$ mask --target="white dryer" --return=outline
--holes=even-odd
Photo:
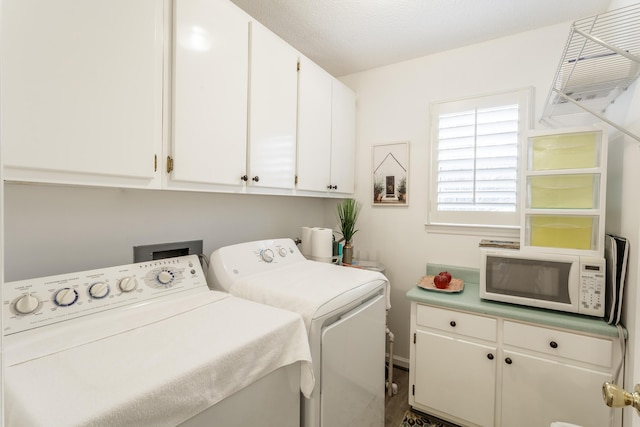
[[[292,239],[276,239],[243,243],[220,248],[211,254],[208,281],[210,289],[225,291],[235,296],[300,313],[307,328],[316,386],[309,398],[302,399],[302,426],[307,427],[384,426],[385,364],[385,316],[388,305],[388,279],[379,272],[345,267],[305,259]]]

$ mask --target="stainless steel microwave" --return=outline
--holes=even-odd
[[[600,317],[604,317],[605,309],[605,291],[606,283],[604,258],[559,254],[550,254],[517,250],[481,248],[480,289],[480,297],[484,299]]]

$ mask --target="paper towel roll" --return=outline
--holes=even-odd
[[[330,263],[332,258],[333,248],[332,244],[333,242],[333,230],[327,228],[313,227],[311,234],[311,252],[310,259],[317,261]]]
[[[301,227],[301,246],[300,250],[304,257],[308,259],[311,255],[312,228],[313,227]]]

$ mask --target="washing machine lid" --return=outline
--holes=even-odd
[[[6,424],[61,426],[74,425],[104,425],[173,426],[183,422],[280,367],[301,361],[301,390],[308,396],[313,388],[313,378],[307,334],[299,315],[216,292],[208,291],[182,299],[178,305],[189,310],[158,316],[158,311],[165,311],[171,303],[156,303],[127,312],[114,312],[100,318],[129,326],[105,334],[99,339],[92,338],[84,342],[74,341],[39,354],[27,351],[22,338],[34,344],[39,333],[44,341],[52,342],[71,335],[81,334],[85,320],[63,325],[51,341],[38,330],[6,337],[4,352],[8,363],[4,371]],[[279,352],[265,351],[276,346]]]
[[[377,289],[387,292],[388,282],[387,278],[379,272],[339,266],[333,264],[304,260],[271,270],[239,278],[230,285],[229,291],[232,295],[269,305],[300,313],[308,330],[312,320],[342,309],[351,303],[372,293]]]

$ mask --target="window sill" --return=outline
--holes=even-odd
[[[472,236],[487,236],[505,238],[513,240],[519,240],[520,236],[520,231],[519,227],[502,227],[478,225],[437,224],[425,224],[425,228],[428,233],[435,234],[465,235]]]

